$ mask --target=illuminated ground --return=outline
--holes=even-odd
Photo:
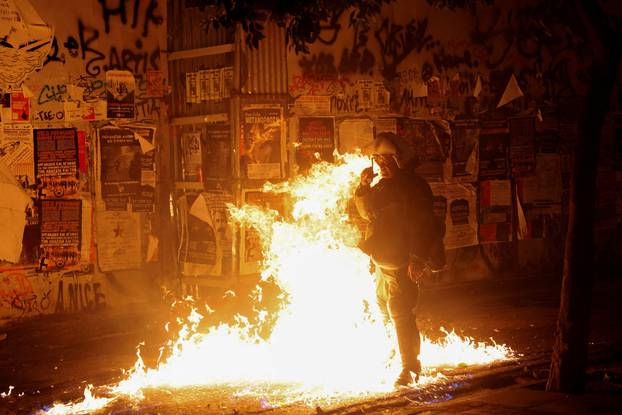
[[[0,413],[31,413],[56,401],[66,402],[80,396],[86,382],[101,385],[120,379],[120,368],[129,368],[135,360],[135,344],[145,340],[144,356],[153,358],[164,338],[162,327],[168,315],[165,309],[146,309],[142,307],[75,316],[53,317],[21,323],[0,329],[8,337],[0,343],[0,391],[8,391],[10,385],[16,386],[9,397],[0,398]],[[440,289],[427,290],[423,293],[419,319],[422,331],[433,335],[440,326],[462,330],[464,334],[483,340],[492,337],[524,355],[523,360],[535,362],[546,357],[553,338],[553,328],[558,306],[558,281],[547,277],[488,281]],[[240,388],[226,387],[152,391],[136,408],[124,400],[106,409],[104,413],[219,414],[267,413],[306,414],[318,412],[313,403],[310,407],[303,402],[284,402],[278,386],[266,386],[266,392],[249,396],[240,392]],[[434,402],[472,394],[485,387],[506,386],[514,381],[515,365],[490,374],[488,369],[462,370],[443,388],[405,394],[362,399],[365,403],[353,406],[351,401],[319,402],[320,411],[339,414],[358,413],[363,406],[366,413],[390,413],[408,405],[422,409]],[[622,281],[604,280],[597,283],[594,320],[594,349],[611,350],[622,343],[622,324],[616,316],[622,315],[620,302],[612,299],[613,293],[620,293]],[[465,378],[471,371],[476,378]],[[538,378],[537,370],[529,377]]]

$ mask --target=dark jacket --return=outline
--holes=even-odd
[[[445,260],[440,223],[433,210],[433,195],[429,185],[422,177],[414,172],[411,165],[398,170],[393,178],[381,179],[374,187],[358,187],[355,196],[355,203],[360,214],[368,223],[365,239],[360,248],[371,257],[377,265],[384,268],[395,269],[406,266],[410,260],[416,259],[427,263],[434,269],[440,269],[445,265]]]

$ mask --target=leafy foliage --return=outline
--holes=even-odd
[[[349,12],[349,25],[364,29],[368,28],[372,18],[380,13],[383,5],[393,2],[394,0],[249,0],[194,0],[192,4],[198,6],[207,12],[206,26],[232,28],[239,23],[246,34],[246,42],[249,47],[256,49],[259,45],[259,41],[265,37],[263,32],[264,28],[261,22],[271,19],[286,30],[287,42],[297,53],[308,52],[309,45],[316,41],[324,24],[328,22],[335,22],[345,12]]]

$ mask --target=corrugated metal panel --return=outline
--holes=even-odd
[[[246,73],[242,80],[242,93],[251,94],[274,94],[278,95],[287,93],[287,62],[285,38],[285,30],[273,22],[265,22],[264,27],[264,33],[266,37],[259,43],[259,48],[251,50],[245,44],[243,56],[246,63]]]
[[[187,0],[176,0],[169,1],[168,16],[169,21],[173,23],[169,28],[168,50],[172,52],[175,51],[201,48],[234,42],[234,31],[221,28],[215,30],[212,26],[208,28],[204,26],[206,14],[197,7],[186,7]]]

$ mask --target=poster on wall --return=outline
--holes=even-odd
[[[525,222],[526,228],[524,233],[519,235],[519,239],[551,239],[560,237],[563,229],[564,223],[561,204],[550,204],[552,205],[534,206],[526,206],[524,210]]]
[[[526,177],[521,177],[518,181],[518,190],[522,203],[528,205],[542,205],[560,203],[562,198],[562,181],[560,157],[559,154],[540,153],[536,155],[536,166],[534,175]]]
[[[139,268],[142,262],[141,254],[140,218],[138,213],[107,211],[103,209],[98,209],[96,214],[97,246],[97,251],[99,268],[104,272]]]
[[[330,114],[331,96],[307,95],[297,97],[294,105],[294,109],[297,114],[302,115],[321,115]]]
[[[480,134],[479,152],[480,156],[479,165],[479,176],[480,180],[495,179],[504,179],[507,177],[508,163],[507,157],[508,137],[504,134]]]
[[[12,122],[16,123],[23,122],[29,122],[31,117],[30,99],[26,96],[21,92],[12,92],[10,95],[10,108],[11,116],[8,122]]]
[[[479,243],[496,242],[512,241],[512,205],[511,184],[510,180],[489,180],[480,182],[479,193]]]
[[[301,172],[306,172],[315,163],[319,161],[324,161],[333,162],[334,158],[333,153],[335,149],[334,122],[334,117],[300,117],[298,127],[298,136],[299,144],[296,148],[296,162]]]
[[[31,124],[20,124],[15,123],[3,125],[0,143],[0,157],[4,162],[23,188],[29,190],[35,187],[34,159],[33,138],[33,129]],[[35,197],[34,193],[30,196]]]
[[[205,192],[195,195],[184,195],[178,202],[182,216],[181,224],[183,236],[179,259],[182,266],[182,273],[187,276],[208,276],[219,277],[231,275],[232,255],[232,231],[229,219],[227,204],[233,202],[233,197],[227,192]]]
[[[510,143],[509,156],[511,171],[514,176],[522,176],[531,174],[535,167],[535,119],[532,117],[514,117],[509,119]]]
[[[476,200],[477,200],[475,188],[470,184],[458,184],[430,183],[435,199],[435,212],[440,218],[444,212],[445,231],[444,238],[445,249],[451,249],[479,244],[478,243],[478,230]]]
[[[206,131],[205,156],[205,162],[203,167],[206,177],[215,178],[225,178],[231,176],[231,134],[229,124],[218,123],[209,126]]]
[[[242,227],[240,237],[240,274],[255,274],[261,272],[261,263],[263,259],[263,248],[259,233],[253,227]],[[275,215],[284,215],[284,203],[283,194],[266,193],[259,189],[247,189],[242,191],[242,196],[243,204],[256,206],[274,211]]]
[[[338,139],[339,137],[338,148],[340,154],[351,153],[355,152],[357,149],[361,149],[372,142],[374,138],[374,125],[372,120],[364,118],[365,119],[346,119],[340,122],[338,128]]]
[[[182,156],[182,180],[188,182],[203,182],[203,164],[201,132],[199,131],[182,133],[180,140]]]
[[[131,199],[132,211],[137,212],[153,212],[155,204],[156,171],[155,166],[155,140],[156,128],[152,126],[140,125],[134,125],[126,127],[134,133],[134,138],[138,141],[140,148],[140,183],[137,192]]]
[[[107,117],[110,119],[133,119],[135,116],[135,79],[132,73],[128,71],[111,70],[106,72],[106,85]]]
[[[146,71],[146,86],[145,93],[146,97],[159,98],[163,97],[165,88],[164,77],[162,70],[150,70],[152,69]]]
[[[81,242],[82,204],[82,200],[54,199],[40,200],[40,210],[41,232],[39,270],[53,270],[64,269],[76,266],[80,264]]]
[[[451,182],[472,182],[477,181],[479,166],[479,127],[477,119],[463,119],[453,121],[453,129],[451,149]]]
[[[75,197],[79,191],[78,153],[77,132],[75,128],[63,128],[59,129],[34,129],[35,175],[39,197],[44,198],[54,198]]]
[[[409,118],[400,118],[398,125],[398,135],[402,137],[411,148],[419,163],[415,171],[430,182],[444,181],[444,166],[448,158],[451,142],[450,128],[448,124],[439,120],[424,120]]]
[[[242,123],[241,127],[242,139],[240,151],[242,172],[248,179],[270,179],[281,178],[283,174],[284,133],[283,106],[276,104],[252,104],[243,106],[241,110],[241,117]]]
[[[137,195],[141,186],[142,170],[142,154],[140,145],[132,130],[112,127],[99,129],[100,159],[100,167],[101,193],[107,211],[126,211],[129,201]]]

